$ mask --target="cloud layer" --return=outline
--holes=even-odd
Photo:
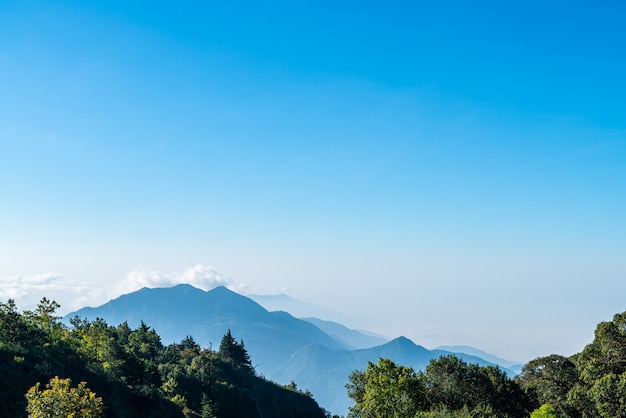
[[[67,279],[64,275],[55,273],[44,273],[28,276],[16,276],[0,277],[0,300],[5,301],[9,299],[14,299],[19,309],[33,309],[43,297],[60,302],[64,307],[64,303],[69,308],[80,306],[102,293],[100,289],[91,289],[87,287],[78,285]]]
[[[237,283],[231,278],[224,277],[212,267],[199,263],[182,270],[168,273],[150,270],[136,269],[129,272],[125,278],[111,282],[109,286],[96,285],[92,283],[77,283],[60,274],[54,273],[46,273],[28,276],[16,276],[0,277],[0,301],[14,299],[19,309],[33,309],[44,296],[61,304],[60,315],[87,306],[97,306],[121,295],[133,292],[145,287],[152,288],[169,287],[181,284],[188,284],[207,291],[219,286],[224,286],[241,294],[274,294],[287,291],[287,288],[264,290],[251,287],[241,283]]]
[[[0,278],[0,297],[4,300],[9,298],[14,299],[23,298],[29,294],[48,289],[53,288],[58,280],[63,278],[62,275],[54,273],[45,273],[29,276],[12,276]]]
[[[126,279],[122,284],[120,289],[123,293],[127,293],[135,291],[144,287],[152,288],[163,287],[169,287],[180,284],[189,284],[193,286],[207,291],[218,286],[225,286],[231,288],[235,288],[234,281],[223,277],[212,267],[200,263],[179,272],[164,273],[156,271],[149,271],[138,269],[129,272]]]

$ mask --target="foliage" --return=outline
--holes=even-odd
[[[249,356],[244,346],[243,340],[237,342],[231,333],[230,328],[222,338],[219,349],[219,355],[224,359],[232,363],[235,367],[247,370],[252,372],[252,364]]]
[[[542,406],[531,413],[530,418],[558,418],[558,416],[555,409],[552,405],[548,404],[543,404]]]
[[[39,382],[29,389],[26,395],[28,404],[26,409],[29,417],[36,418],[50,417],[87,418],[99,418],[103,416],[103,405],[102,398],[98,397],[87,387],[85,382],[80,382],[76,388],[70,388],[71,379],[61,379],[55,376],[50,381],[46,386],[45,390],[41,391]]]
[[[5,348],[17,351],[22,351],[29,340],[29,330],[24,320],[23,316],[18,313],[14,300],[10,299],[6,302],[0,302],[0,348]]]
[[[21,417],[28,413],[32,416],[69,416],[74,401],[85,408],[74,416],[139,417],[165,416],[170,417],[283,417],[324,418],[326,414],[309,394],[295,389],[290,390],[255,375],[249,356],[242,341],[237,342],[229,332],[223,339],[224,347],[218,352],[202,348],[189,336],[177,344],[164,346],[155,330],[142,322],[138,328],[132,330],[126,322],[113,327],[101,319],[90,321],[76,317],[70,320],[70,327],[63,325],[55,314],[58,304],[43,298],[36,310],[18,313],[14,301],[0,302],[0,381],[11,382],[0,394],[0,416]],[[41,414],[45,408],[63,412],[50,415]],[[70,380],[82,382],[75,388],[70,388]],[[40,386],[49,380],[48,387],[42,391]]]
[[[467,407],[462,408],[461,410],[453,411],[448,410],[445,406],[441,408],[428,411],[421,411],[416,414],[414,418],[473,418],[475,415],[471,413]]]
[[[626,312],[614,316],[612,321],[602,322],[597,326],[593,341],[579,353],[569,358],[556,355],[538,358],[528,363],[523,369],[520,379],[521,385],[542,403],[553,405],[557,416],[567,418],[626,417]]]
[[[480,366],[476,364],[469,364],[454,356],[450,355],[431,360],[422,376],[428,395],[428,402],[431,409],[444,408],[451,411],[469,410],[473,416],[488,417],[492,416],[503,417],[526,417],[533,408],[532,400],[519,386],[516,382],[507,377],[505,373],[497,367],[489,366]]]
[[[566,416],[570,414],[571,407],[567,400],[567,393],[575,386],[579,379],[579,373],[574,363],[568,358],[555,354],[544,357],[540,357],[531,361],[524,366],[520,375],[519,380],[523,387],[534,395],[540,404],[548,404],[554,409],[556,414]]]
[[[420,409],[425,401],[424,387],[417,375],[411,367],[399,366],[390,360],[381,358],[376,365],[369,361],[365,372],[355,371],[350,375],[347,387],[349,396],[355,400],[355,405],[351,408],[347,417],[383,417],[396,418],[413,417]]]
[[[377,365],[369,362],[365,372],[356,371],[351,374],[347,386],[348,394],[356,403],[350,409],[348,417],[466,417],[527,417],[532,409],[532,401],[517,383],[508,378],[500,369],[493,367],[483,367],[473,364],[468,364],[453,356],[445,356],[430,361],[424,372],[416,373],[410,368],[396,365],[388,359],[380,359]]]
[[[0,381],[11,382],[0,393],[0,416],[24,416],[47,398],[64,391],[94,399],[99,393],[105,417],[146,417],[150,416],[187,417],[322,417],[331,415],[319,408],[309,392],[299,390],[295,383],[281,387],[256,375],[243,341],[237,341],[229,331],[223,338],[218,351],[202,348],[189,336],[177,344],[163,346],[158,334],[144,322],[134,330],[125,323],[113,327],[100,319],[90,321],[73,317],[70,327],[63,325],[55,314],[59,304],[44,298],[34,310],[18,313],[13,299],[0,303]],[[350,376],[347,389],[355,404],[350,411],[350,417],[418,417],[427,418],[506,417],[549,416],[564,418],[626,417],[626,312],[599,324],[592,342],[580,353],[568,358],[556,355],[538,358],[528,363],[517,380],[511,380],[498,368],[468,364],[452,356],[432,360],[423,372],[416,373],[411,369],[382,358],[377,364],[369,363],[365,371],[355,371]],[[69,388],[69,380],[81,382],[77,388]],[[48,389],[39,390],[48,381]]]

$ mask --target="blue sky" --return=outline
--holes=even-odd
[[[620,2],[408,2],[274,2],[265,5],[248,2],[64,2],[4,1],[0,9],[0,294],[27,306],[50,294],[67,309],[103,302],[141,284],[162,283],[198,274],[210,281],[215,268],[224,282],[253,293],[285,291],[294,297],[354,316],[354,325],[392,336],[405,335],[428,347],[443,344],[467,344],[521,361],[549,353],[572,354],[592,339],[595,324],[623,311],[626,288],[626,56],[623,52],[625,5]]]

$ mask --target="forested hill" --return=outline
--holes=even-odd
[[[191,335],[203,348],[218,343],[227,330],[245,341],[246,348],[253,358],[256,371],[274,381],[283,384],[295,381],[300,388],[312,392],[319,404],[335,413],[346,414],[351,402],[347,395],[345,385],[352,370],[365,367],[368,361],[376,362],[380,357],[386,357],[398,363],[418,369],[423,369],[430,359],[451,353],[439,350],[431,351],[403,337],[379,344],[380,340],[349,329],[340,324],[313,318],[302,320],[282,311],[269,312],[252,299],[223,287],[217,287],[206,292],[185,283],[167,288],[145,288],[116,298],[100,306],[81,309],[65,316],[64,321],[69,327],[71,318],[77,315],[92,320],[102,318],[114,326],[127,321],[130,327],[138,327],[143,321],[155,329],[165,343],[179,342],[187,335]],[[484,360],[465,354],[456,354],[467,362],[489,365]],[[354,345],[363,344],[363,348],[355,350]]]
[[[125,322],[117,326],[110,326],[102,320],[89,321],[77,318],[71,321],[71,326],[63,325],[55,315],[56,303],[43,299],[34,311],[18,312],[13,301],[0,302],[0,379],[2,386],[0,393],[0,416],[13,417],[27,416],[27,404],[32,408],[52,408],[44,400],[51,401],[55,408],[71,408],[71,398],[78,396],[79,390],[62,390],[53,385],[47,392],[45,387],[52,378],[70,379],[74,388],[83,381],[103,404],[104,417],[282,417],[325,418],[327,413],[315,402],[310,393],[298,390],[295,385],[280,386],[256,375],[244,344],[236,339],[228,332],[222,339],[219,350],[202,349],[190,336],[179,342],[164,346],[159,335],[144,322],[132,330]],[[28,402],[24,395],[39,382],[41,391],[35,390]],[[81,412],[79,416],[96,416]]]
[[[217,343],[229,328],[239,338],[245,341],[249,352],[253,354],[255,367],[262,373],[268,376],[297,350],[309,344],[318,344],[334,349],[340,349],[344,346],[312,324],[293,317],[285,312],[269,312],[251,299],[220,286],[206,291],[184,284],[168,288],[146,288],[121,296],[95,308],[83,308],[64,317],[67,322],[76,315],[93,320],[99,317],[114,325],[126,322],[132,327],[136,327],[143,321],[155,329],[167,344],[181,341],[187,335],[191,335],[203,347]]]
[[[579,353],[569,357],[553,355],[537,358],[524,365],[521,374],[511,379],[497,367],[467,363],[452,355],[431,359],[425,369],[417,372],[411,367],[397,364],[387,358],[382,358],[376,363],[368,362],[365,370],[354,370],[349,377],[348,392],[353,401],[347,418],[370,417],[425,418],[607,418],[626,417],[626,312],[614,315],[613,320],[600,323],[596,328],[594,340]]]

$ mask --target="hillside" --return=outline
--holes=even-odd
[[[422,370],[428,365],[429,361],[452,353],[441,350],[429,350],[404,337],[399,337],[383,345],[359,350],[333,350],[317,345],[310,345],[293,354],[289,360],[282,365],[272,377],[279,382],[289,377],[298,383],[301,387],[306,388],[312,392],[320,404],[334,412],[345,413],[351,403],[346,393],[345,385],[352,371],[364,369],[369,360],[375,363],[380,358],[388,358],[396,363],[411,367],[416,370]],[[484,366],[494,364],[477,357],[458,353],[457,356],[467,362]]]
[[[253,300],[222,287],[217,287],[209,291],[204,291],[188,285],[178,285],[170,288],[143,289],[114,299],[99,307],[85,308],[67,315],[64,319],[65,323],[69,323],[70,318],[77,316],[93,320],[99,317],[114,325],[127,321],[131,327],[141,326],[142,321],[154,327],[166,344],[178,342],[190,334],[201,347],[214,347],[228,330],[244,341],[245,345],[253,360],[253,365],[258,373],[281,384],[296,383],[299,388],[310,391],[322,406],[336,413],[345,414],[350,403],[345,388],[349,375],[353,370],[365,368],[368,361],[376,362],[381,356],[421,371],[430,360],[451,353],[443,350],[430,351],[403,337],[387,342],[380,338],[349,329],[341,324],[316,318],[298,319],[283,311],[270,312]],[[478,357],[465,354],[456,354],[466,361],[483,365],[493,364]],[[292,304],[299,302],[282,295],[278,301],[286,299]],[[505,369],[510,376],[514,374]]]
[[[75,318],[68,328],[54,317],[55,304],[44,300],[34,312],[18,313],[12,301],[0,304],[0,381],[7,383],[0,392],[0,416],[15,417],[26,416],[26,401],[23,394],[38,382],[44,385],[53,377],[70,378],[74,385],[82,381],[98,396],[102,398],[106,417],[172,417],[195,416],[228,418],[245,417],[271,418],[276,417],[299,417],[324,418],[326,414],[309,395],[292,387],[281,386],[256,375],[244,347],[228,333],[221,340],[219,350],[202,349],[191,337],[164,347],[159,335],[145,323],[133,329],[125,323],[114,327],[101,320],[91,321]]]
[[[105,319],[108,323],[116,325],[126,321],[132,327],[138,326],[142,321],[151,325],[161,336],[165,343],[178,342],[190,334],[203,347],[209,347],[218,343],[224,334],[230,329],[234,335],[245,341],[246,347],[254,358],[254,365],[260,373],[271,375],[274,369],[282,364],[292,353],[309,344],[317,344],[333,349],[341,349],[345,346],[334,339],[309,322],[297,319],[285,312],[270,312],[252,300],[222,287],[217,287],[209,291],[204,291],[188,285],[182,284],[169,288],[143,289],[114,299],[99,307],[84,308],[66,315],[64,319],[66,323],[74,316],[82,317],[93,320],[99,317]]]
[[[359,349],[368,348],[387,343],[388,341],[382,337],[350,329],[339,323],[334,322],[312,317],[302,318],[302,319],[313,324],[336,340],[350,349]]]

